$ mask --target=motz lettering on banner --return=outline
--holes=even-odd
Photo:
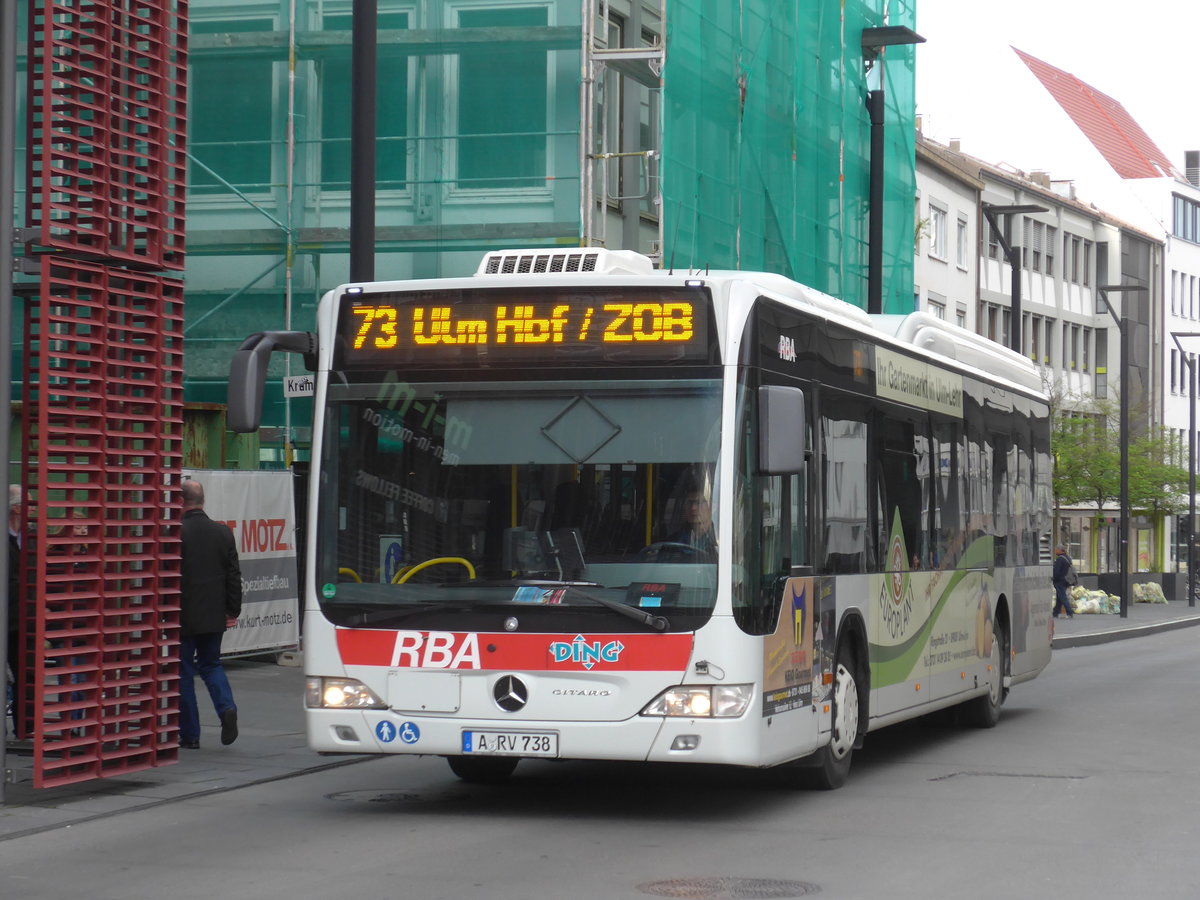
[[[262,552],[276,552],[287,551],[291,548],[284,538],[286,521],[282,517],[272,519],[249,519],[241,522],[240,536],[240,551],[249,553]],[[232,529],[234,523],[230,523]]]

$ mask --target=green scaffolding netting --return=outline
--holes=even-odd
[[[870,124],[865,97],[885,75],[886,119],[883,303],[885,313],[912,310],[914,159],[914,56],[911,46],[888,47],[868,75],[861,47],[862,29],[882,25],[881,3],[787,3],[748,0],[739,4],[673,0],[669,9],[664,94],[663,163],[664,263],[682,267],[760,269],[778,272],[860,306],[866,307],[870,168]],[[913,26],[915,9],[912,4],[888,3],[888,25]]]

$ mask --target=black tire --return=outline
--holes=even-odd
[[[485,757],[450,756],[446,758],[453,773],[461,779],[469,783],[498,785],[507,783],[520,758],[515,757]]]
[[[960,708],[960,722],[968,727],[981,728],[991,728],[996,726],[1000,718],[1002,705],[1006,695],[1004,683],[1009,655],[1009,640],[1006,626],[998,623],[993,636],[990,658],[990,667],[988,689],[986,693],[963,704]]]
[[[834,790],[844,785],[850,771],[854,747],[859,739],[861,699],[856,675],[855,657],[849,649],[839,648],[835,669],[835,676],[832,696],[832,729],[829,743],[810,756],[795,763],[798,786],[806,789],[823,790]]]

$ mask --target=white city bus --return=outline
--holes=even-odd
[[[630,251],[577,250],[490,252],[473,277],[344,285],[321,299],[316,332],[268,332],[249,337],[235,356],[230,385],[230,427],[257,428],[267,362],[273,349],[301,352],[316,373],[306,560],[304,643],[308,742],[320,753],[441,754],[465,780],[504,781],[522,758],[667,761],[789,767],[797,782],[831,789],[845,781],[853,752],[868,731],[951,706],[973,725],[994,726],[1010,686],[1035,677],[1050,660],[1049,570],[1040,555],[1050,519],[1049,411],[1033,364],[1013,352],[925,314],[875,316],[775,275],[746,272],[669,273]]]

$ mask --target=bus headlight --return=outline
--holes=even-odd
[[[364,684],[356,679],[327,677],[308,677],[306,681],[305,701],[307,708],[363,709],[385,709],[387,704]]]
[[[699,718],[729,718],[741,716],[749,706],[753,695],[753,685],[749,684],[734,685],[685,685],[672,687],[663,692],[642,710],[641,715],[653,716]]]

